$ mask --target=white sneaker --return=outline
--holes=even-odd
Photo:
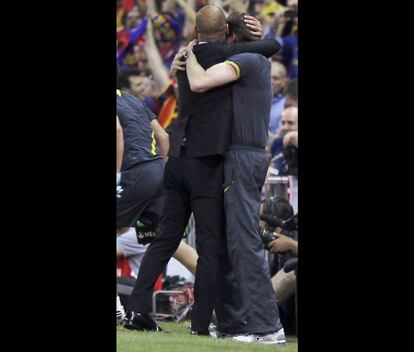
[[[209,331],[210,337],[215,338],[219,338],[220,333],[219,332],[217,329],[217,328],[214,324],[210,324],[209,327]]]
[[[116,317],[117,325],[121,325],[125,317],[125,311],[123,306],[120,306],[118,310],[117,308],[116,315]]]
[[[283,328],[277,332],[264,335],[253,334],[249,334],[234,336],[233,335],[232,340],[241,342],[250,343],[274,344],[279,345],[284,345],[286,344],[286,340],[284,330]]]

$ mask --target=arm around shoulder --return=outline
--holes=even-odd
[[[257,53],[269,58],[270,57],[280,51],[281,45],[277,40],[273,39],[262,39],[264,40],[259,40],[248,42],[230,44],[226,47],[227,55],[231,56],[235,54],[248,52],[253,53]]]

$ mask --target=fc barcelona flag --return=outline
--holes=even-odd
[[[160,111],[158,120],[159,120],[160,125],[165,129],[172,123],[172,121],[176,119],[178,114],[177,113],[177,101],[175,96],[169,96],[165,101]]]
[[[171,79],[168,86],[165,90],[157,99],[161,107],[161,108],[158,114],[158,120],[161,126],[165,129],[177,118],[178,114],[178,109],[177,100],[174,89],[174,81],[175,80]]]

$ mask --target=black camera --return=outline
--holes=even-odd
[[[283,198],[271,197],[263,202],[264,204],[260,219],[269,225],[269,229],[260,229],[260,236],[266,249],[269,242],[277,238],[272,234],[277,227],[282,228],[282,233],[296,240],[297,240],[298,220],[298,214],[295,215],[293,208],[287,200]]]
[[[294,146],[288,146],[283,149],[284,165],[284,172],[282,172],[286,175],[289,175],[298,176],[298,150],[299,149]]]
[[[274,235],[275,228],[270,227],[269,229],[263,229],[261,228],[259,233],[263,244],[266,249],[268,249],[268,244],[277,238]],[[288,231],[282,229],[281,234],[285,235],[289,237],[290,237],[296,241],[298,240],[297,231],[298,230]]]
[[[277,227],[283,229],[279,232],[289,237],[298,242],[298,213],[294,214],[293,208],[287,200],[283,198],[271,197],[265,201],[260,219],[269,225],[269,229],[260,229],[260,236],[265,248],[268,249],[268,244],[276,238],[273,234]],[[297,267],[298,258],[292,252],[278,253],[276,257],[278,268],[284,268],[285,272],[288,272],[296,269]]]
[[[273,234],[273,230],[265,229],[260,229],[260,236],[265,247],[266,249],[268,245],[268,244],[276,238]]]

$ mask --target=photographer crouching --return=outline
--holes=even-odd
[[[285,329],[291,333],[295,332],[296,311],[295,306],[296,278],[296,271],[298,263],[298,214],[294,214],[293,206],[285,199],[275,197],[271,197],[262,203],[262,209],[260,218],[261,236],[265,248],[270,252],[275,254],[273,262],[268,264],[271,269],[272,283],[280,313],[280,318]]]

